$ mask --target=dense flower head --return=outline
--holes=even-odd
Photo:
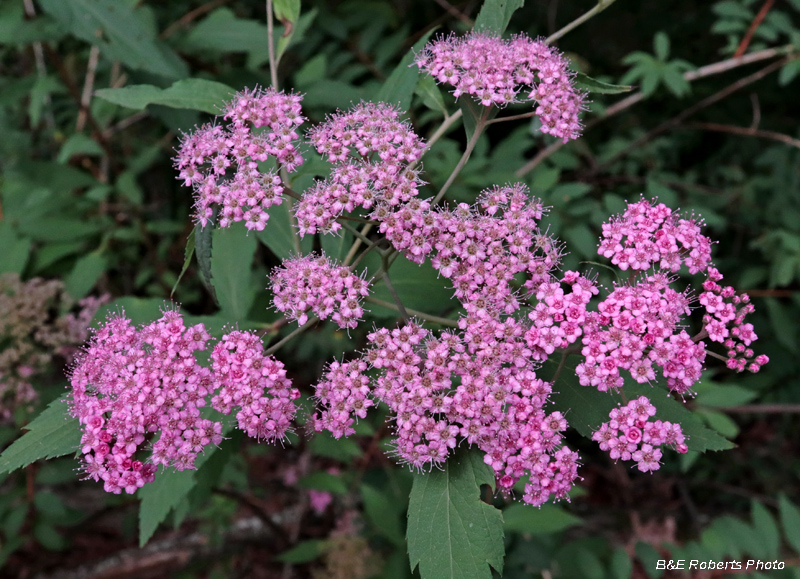
[[[212,407],[223,414],[230,414],[234,407],[240,408],[236,415],[239,427],[250,437],[271,442],[284,439],[296,412],[294,401],[300,396],[299,390],[293,388],[287,377],[283,364],[271,356],[265,356],[260,338],[251,332],[233,331],[224,336],[211,353],[213,388],[216,393],[211,400]]]
[[[382,103],[361,103],[348,112],[341,112],[331,116],[309,131],[309,141],[326,160],[334,165],[331,174],[323,181],[318,181],[306,191],[295,210],[301,235],[323,232],[335,232],[342,226],[334,220],[346,212],[352,212],[358,207],[369,209],[378,204],[392,207],[405,203],[418,194],[419,180],[417,171],[410,167],[421,158],[425,145],[421,138],[415,134],[409,123],[399,120],[399,113],[395,107]]]
[[[686,439],[679,424],[660,420],[650,421],[656,415],[656,409],[647,397],[642,396],[619,408],[612,409],[609,415],[610,420],[602,424],[592,437],[613,460],[635,461],[639,470],[643,472],[659,470],[662,453],[659,447],[667,445],[681,453],[685,453],[689,450],[685,443]]]
[[[316,397],[323,409],[314,422],[317,430],[328,430],[338,437],[351,433],[355,417],[364,417],[368,406],[374,405],[368,395],[387,405],[391,411],[395,435],[394,451],[400,460],[418,469],[430,468],[444,462],[461,440],[482,450],[486,461],[495,471],[500,489],[508,492],[521,477],[530,475],[523,497],[524,502],[540,506],[551,497],[564,498],[577,475],[577,454],[561,445],[567,421],[557,412],[547,415],[543,408],[551,391],[550,384],[539,379],[529,363],[530,355],[523,338],[523,328],[510,317],[503,322],[476,312],[473,319],[463,319],[462,332],[442,332],[438,336],[413,322],[392,330],[382,327],[369,335],[370,346],[362,358],[342,364],[332,364],[316,388]],[[365,373],[371,368],[378,376],[372,382]]]
[[[79,420],[84,432],[81,441],[86,478],[104,480],[105,491],[134,493],[136,489],[153,480],[158,465],[172,466],[179,470],[192,469],[197,456],[207,444],[221,442],[221,424],[201,417],[200,410],[212,388],[211,372],[197,363],[193,352],[205,349],[209,336],[202,324],[186,329],[181,314],[167,310],[159,320],[138,329],[123,315],[113,316],[94,335],[72,371],[72,412]],[[158,433],[158,438],[152,445],[152,455],[147,463],[141,455],[145,445]]]
[[[177,470],[193,469],[198,455],[210,444],[218,445],[222,440],[223,425],[200,414],[212,394],[212,408],[227,415],[235,407],[241,408],[236,416],[240,427],[250,436],[272,442],[283,438],[295,413],[294,401],[299,395],[286,378],[282,363],[264,355],[260,339],[251,333],[233,331],[224,336],[211,353],[212,368],[203,367],[196,361],[195,352],[206,350],[210,337],[202,323],[187,328],[178,311],[165,311],[159,320],[137,328],[122,314],[112,316],[95,333],[78,359],[71,373],[72,398],[71,413],[79,419],[83,431],[81,446],[86,477],[104,481],[104,490],[117,494],[124,491],[130,494],[153,480],[159,465],[173,467]]]
[[[473,32],[463,37],[452,36],[438,38],[427,45],[416,57],[416,64],[438,82],[452,86],[454,96],[469,95],[484,106],[501,106],[522,101],[536,101],[536,113],[542,122],[542,131],[567,141],[578,137],[581,129],[579,115],[584,103],[584,95],[574,87],[568,61],[557,49],[549,46],[542,40],[534,40],[522,34],[508,40],[482,33]]]
[[[602,226],[602,237],[597,253],[607,258],[622,270],[646,270],[656,266],[665,271],[678,272],[684,263],[691,274],[705,271],[711,263],[711,240],[700,232],[703,224],[702,219],[684,219],[662,203],[650,202],[643,199],[635,203],[630,203],[622,215],[614,217]]]
[[[323,321],[329,317],[342,328],[355,328],[363,314],[362,301],[368,294],[369,283],[345,266],[340,266],[324,256],[310,255],[284,260],[283,264],[275,269],[271,276],[274,306],[277,310],[285,313],[290,319],[297,320],[300,325],[305,324],[311,311]]]
[[[581,385],[597,387],[600,391],[620,388],[623,384],[622,370],[627,370],[638,383],[655,381],[655,367],[660,367],[670,389],[682,394],[689,391],[700,378],[705,356],[704,342],[694,342],[681,325],[682,319],[690,313],[690,300],[686,293],[677,292],[668,285],[670,280],[665,274],[655,274],[638,281],[635,285],[618,285],[598,306],[598,311],[588,313],[583,327],[582,352],[584,360],[576,369]]]
[[[269,217],[267,212],[270,206],[281,203],[283,190],[282,182],[276,171],[260,171],[258,164],[274,157],[281,166],[292,172],[304,161],[295,144],[299,137],[295,129],[304,121],[300,109],[301,96],[271,89],[248,90],[237,93],[226,106],[223,119],[227,124],[207,124],[184,137],[175,160],[180,179],[195,192],[195,220],[204,226],[217,218],[220,227],[226,227],[235,222],[244,221],[248,229],[263,230]]]
[[[415,199],[391,212],[380,207],[372,216],[380,221],[380,230],[397,250],[401,250],[409,260],[421,264],[430,255],[432,266],[444,277],[452,281],[456,298],[466,307],[489,311],[492,315],[510,314],[520,308],[520,297],[512,285],[517,274],[526,273],[530,278],[530,285],[550,280],[550,271],[560,264],[561,245],[539,228],[538,224],[545,211],[540,200],[530,197],[527,186],[519,183],[482,191],[474,207],[461,202],[455,209],[432,207],[429,201]]]

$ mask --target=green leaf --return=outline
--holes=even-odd
[[[181,78],[187,75],[187,65],[162,41],[156,38],[156,30],[148,24],[145,13],[141,8],[134,10],[130,4],[116,0],[41,0],[39,4],[43,10],[56,20],[73,35],[97,46],[110,61],[119,60],[131,69],[148,71],[169,78]]]
[[[9,222],[0,221],[0,248],[4,248],[0,252],[0,274],[9,272],[21,274],[25,268],[29,258],[31,250],[31,241],[27,239],[22,239],[18,238]]]
[[[180,273],[170,293],[170,299],[173,296],[182,278],[190,266],[195,250],[195,230],[192,230],[188,236],[184,254],[185,256],[185,260]]]
[[[665,33],[660,31],[654,36],[654,49],[656,57],[662,62],[666,62],[669,56],[670,48],[670,42],[669,38]]]
[[[351,462],[353,458],[362,456],[363,452],[357,442],[351,438],[334,439],[332,435],[326,432],[315,434],[315,435],[309,442],[308,449],[315,455],[334,459],[343,462]]]
[[[780,494],[779,499],[779,507],[781,522],[784,531],[784,535],[788,544],[793,548],[796,553],[800,554],[800,510],[784,494]]]
[[[594,388],[581,386],[574,375],[574,371],[566,364],[557,382],[552,397],[559,410],[569,413],[569,424],[584,436],[589,437],[598,429],[601,424],[609,419],[609,412],[621,402],[620,394],[603,393]],[[683,432],[687,437],[687,445],[690,450],[701,452],[712,450],[725,450],[735,447],[732,443],[704,425],[696,415],[687,409],[679,402],[670,397],[660,388],[655,389],[648,384],[637,384],[628,378],[623,389],[628,400],[645,395],[657,409],[656,418],[680,424]]]
[[[139,515],[139,544],[142,548],[152,536],[159,524],[165,520],[170,511],[180,503],[194,486],[195,482],[194,472],[186,470],[181,472],[165,471],[158,473],[154,481],[142,487],[139,492],[141,500]]]
[[[80,299],[84,297],[90,292],[106,269],[107,265],[107,260],[98,249],[78,259],[73,269],[64,281],[66,289],[73,298]]]
[[[404,111],[408,110],[420,75],[418,67],[413,64],[415,54],[423,49],[436,28],[429,31],[417,41],[392,72],[380,88],[376,100],[393,104],[399,104],[399,108]]]
[[[316,559],[324,552],[328,541],[313,539],[298,543],[295,547],[284,552],[275,557],[279,562],[298,564],[306,563]]]
[[[796,337],[797,327],[796,320],[778,300],[774,298],[766,298],[765,300],[769,317],[773,330],[774,335],[780,344],[793,353],[798,352]]]
[[[576,88],[590,93],[607,94],[618,94],[632,91],[634,87],[629,85],[616,85],[603,82],[590,77],[582,73],[576,73],[574,80]]]
[[[428,262],[418,265],[400,255],[392,265],[389,273],[392,284],[398,296],[405,307],[431,314],[438,314],[445,310],[459,306],[452,298],[452,290],[449,283],[439,278],[436,271]],[[377,298],[394,303],[394,299],[384,283],[379,282],[374,285],[372,295]],[[393,310],[389,310],[370,303],[369,307],[375,316],[386,316],[397,317],[398,313]],[[376,272],[378,267],[371,267],[369,272]],[[364,260],[370,262],[368,258]]]
[[[213,81],[201,79],[187,79],[178,81],[165,90],[152,85],[136,85],[115,89],[102,89],[95,91],[95,95],[105,100],[124,107],[140,110],[151,104],[167,106],[172,108],[196,110],[213,114],[221,114],[224,103],[230,100],[235,91],[227,85]]]
[[[475,21],[474,30],[477,32],[485,32],[494,34],[499,36],[503,34],[509,23],[513,13],[524,5],[524,0],[485,0],[481,9]]]
[[[637,557],[640,561],[646,572],[648,577],[655,579],[659,578],[664,574],[663,570],[659,570],[657,563],[663,558],[653,546],[646,542],[638,541],[635,546],[635,552]]]
[[[502,575],[504,553],[503,532],[503,518],[501,512],[480,500],[480,485],[493,485],[495,478],[492,469],[484,463],[479,453],[474,451],[461,451],[448,459],[442,469],[415,475],[409,502],[407,536],[409,557],[412,570],[418,566],[422,579],[492,579],[491,567]]]
[[[224,53],[237,52],[268,52],[268,27],[259,20],[238,18],[232,10],[223,7],[215,10],[207,17],[198,23],[188,34],[181,45],[182,49],[192,52],[205,50]]]
[[[70,416],[67,399],[63,398],[53,402],[30,423],[24,428],[29,431],[18,439],[0,455],[0,472],[11,472],[18,468],[24,467],[38,460],[58,457],[73,453],[77,450],[80,444],[81,434],[78,419]]]
[[[623,548],[618,548],[614,550],[611,559],[609,569],[611,579],[630,579],[633,571],[633,563]]]
[[[800,59],[795,59],[790,61],[782,67],[779,73],[778,80],[780,86],[785,86],[795,79],[800,73]]]
[[[520,504],[514,504],[503,510],[504,528],[508,531],[521,533],[540,534],[556,533],[577,525],[581,524],[581,519],[565,511],[562,507],[551,504],[546,504],[538,508]]]
[[[138,493],[141,500],[139,515],[139,543],[140,547],[144,546],[156,530],[159,524],[165,520],[171,510],[176,507],[189,493],[195,486],[199,477],[203,476],[202,472],[204,465],[214,466],[213,461],[209,462],[210,458],[218,451],[218,447],[212,445],[205,448],[195,461],[196,470],[192,471],[188,470],[181,471],[165,470],[157,474],[154,481],[143,486]],[[223,437],[230,431],[230,427],[223,427]]]
[[[740,431],[739,426],[730,417],[723,413],[715,410],[704,409],[700,408],[695,412],[713,429],[729,439],[735,439],[738,435]]]
[[[364,511],[367,518],[379,534],[383,536],[393,544],[399,547],[405,547],[405,541],[401,526],[401,504],[392,497],[386,494],[387,489],[380,490],[370,485],[362,485],[360,490],[364,505]]]
[[[780,533],[777,524],[767,508],[757,501],[753,500],[751,504],[751,512],[754,529],[754,538],[760,545],[763,549],[764,555],[770,559],[778,557],[780,542]]]
[[[235,320],[244,320],[255,297],[255,289],[251,283],[251,270],[257,244],[256,236],[248,232],[242,223],[236,223],[229,227],[222,229],[215,229],[213,233],[213,250],[211,258],[211,271],[217,296],[221,309],[228,314]]]
[[[217,298],[213,283],[211,267],[212,245],[212,233],[214,230],[214,224],[210,222],[204,227],[199,223],[195,225],[195,252],[201,276],[201,280],[206,288],[212,296],[216,303]]]
[[[432,76],[427,75],[420,77],[415,90],[415,94],[419,96],[425,106],[432,110],[440,112],[447,117],[447,109],[442,94],[435,81]]]
[[[298,483],[301,488],[311,489],[329,492],[337,494],[346,494],[348,490],[344,480],[339,476],[326,472],[315,472],[300,479]]]
[[[282,22],[286,22],[287,21],[293,23],[297,21],[299,17],[301,8],[301,0],[274,0],[273,5],[273,9],[276,19]]]
[[[695,386],[697,394],[694,400],[694,405],[722,408],[741,405],[749,402],[758,396],[757,392],[737,385],[721,384],[716,384],[712,382],[704,381]]]
[[[320,234],[320,244],[325,255],[340,262],[345,258],[353,243],[355,237],[348,230],[341,230],[335,234]]]
[[[289,213],[291,205],[291,199],[287,197],[282,204],[271,206],[268,212],[269,218],[265,229],[256,233],[257,238],[265,245],[281,260],[289,258],[297,254],[294,243],[295,232],[291,224]],[[313,243],[313,236],[308,235],[301,239],[301,248],[304,255],[311,250]]]

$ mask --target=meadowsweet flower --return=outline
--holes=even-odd
[[[178,470],[192,469],[198,453],[209,444],[221,442],[221,424],[199,416],[212,387],[210,371],[196,363],[193,352],[204,349],[209,338],[202,324],[186,329],[181,314],[167,310],[160,319],[139,329],[133,326],[130,320],[121,315],[110,318],[93,336],[71,372],[72,412],[79,420],[84,432],[81,440],[84,468],[87,478],[104,481],[104,490],[118,494],[123,491],[130,494],[153,479],[158,465],[172,466]],[[146,461],[142,455],[148,442],[152,442],[152,454]]]
[[[219,227],[226,227],[235,222],[244,221],[248,229],[263,230],[269,218],[267,211],[271,206],[282,202],[283,185],[276,171],[259,171],[258,163],[273,158],[291,173],[304,161],[294,143],[300,138],[295,129],[305,120],[301,115],[301,96],[271,89],[245,90],[236,94],[226,106],[222,118],[227,124],[208,124],[184,136],[175,161],[181,180],[195,191],[195,220],[204,226],[217,215]]]
[[[619,408],[613,409],[609,415],[609,421],[602,424],[591,438],[598,443],[601,449],[607,452],[613,460],[635,461],[639,470],[643,472],[651,472],[659,469],[662,452],[658,447],[665,445],[669,446],[681,453],[687,452],[686,439],[679,424],[658,420],[650,420],[656,413],[656,409],[647,397],[642,396]]]
[[[402,251],[409,260],[421,264],[430,255],[432,265],[442,276],[451,280],[455,291],[454,295],[467,309],[486,310],[495,316],[512,313],[520,308],[520,298],[514,288],[514,276],[527,272],[531,284],[549,281],[549,272],[560,263],[561,245],[539,229],[538,224],[545,211],[540,200],[529,197],[529,190],[523,183],[490,188],[482,192],[474,207],[463,203],[452,209],[430,207],[430,202],[414,199],[390,212],[379,208],[372,216],[381,222],[380,229],[395,248]]]
[[[554,48],[549,46],[542,40],[534,40],[522,34],[508,40],[482,33],[473,32],[464,37],[450,36],[434,40],[416,55],[416,65],[432,76],[438,83],[451,85],[456,99],[465,93],[484,106],[501,106],[522,101],[535,101],[536,113],[542,123],[542,131],[566,141],[577,138],[581,130],[579,114],[583,107],[584,95],[574,87],[567,59]]]
[[[705,271],[711,263],[711,240],[700,232],[703,224],[702,219],[683,219],[662,203],[651,203],[643,199],[638,202],[629,204],[622,216],[616,216],[602,226],[602,237],[597,253],[607,258],[621,269],[644,270],[656,266],[665,271],[678,272],[684,263],[691,274]]]
[[[345,266],[338,266],[330,259],[312,254],[306,256],[285,260],[282,265],[274,270],[271,276],[274,306],[277,310],[285,313],[291,319],[297,320],[301,326],[308,320],[308,312],[312,312],[323,320],[329,317],[342,328],[355,328],[364,311],[360,302],[368,295],[368,283]]]
[[[421,184],[417,171],[409,167],[420,159],[425,145],[407,122],[400,121],[398,111],[392,106],[382,103],[361,103],[348,112],[341,112],[331,116],[308,132],[309,141],[334,167],[329,177],[323,181],[318,181],[306,191],[295,210],[301,235],[312,234],[318,231],[325,233],[335,232],[341,227],[336,218],[359,207],[369,209],[378,204],[393,207],[406,202],[418,194],[418,188]]]
[[[235,406],[239,408],[236,416],[239,427],[250,437],[271,442],[284,439],[296,412],[295,401],[300,395],[287,378],[283,364],[271,356],[265,356],[260,338],[251,332],[234,331],[224,335],[211,353],[213,389],[216,393],[211,400],[212,407],[224,414],[230,414]]]

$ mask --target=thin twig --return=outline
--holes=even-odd
[[[375,245],[375,242],[366,237],[372,227],[371,223],[366,224],[360,231],[346,223],[341,224],[356,237],[344,260],[343,265],[348,265],[355,255],[363,241],[369,246]]]
[[[491,107],[485,107],[481,115],[478,119],[475,129],[460,160],[443,186],[430,205],[436,205],[443,197],[467,162],[481,135],[486,125],[486,121]]]
[[[760,130],[746,127],[742,127],[713,123],[689,123],[686,127],[718,132],[768,139],[778,141],[800,149],[800,140],[784,134],[772,131]]]
[[[727,413],[754,413],[777,414],[796,414],[800,413],[800,404],[782,404],[777,403],[773,404],[765,404],[743,405],[719,408],[721,411]]]
[[[270,67],[270,75],[272,87],[276,90],[278,90],[278,86],[277,65],[275,53],[274,41],[273,0],[266,0],[267,20],[268,51]]]
[[[284,345],[297,336],[303,333],[316,324],[320,320],[315,316],[313,316],[303,325],[297,328],[285,337],[265,351],[265,355],[269,356],[277,351]]]
[[[160,35],[160,39],[166,39],[180,29],[185,27],[199,17],[222,5],[229,3],[232,0],[212,0],[212,1],[202,5],[186,14],[163,30]]]
[[[546,44],[551,44],[582,24],[609,7],[616,0],[598,0],[598,2],[594,7],[553,34],[546,39]]]
[[[426,153],[431,148],[433,144],[439,140],[450,128],[453,124],[462,117],[463,113],[462,109],[459,109],[451,115],[447,116],[440,126],[427,141],[427,147],[425,151]]]
[[[734,54],[734,57],[739,57],[745,54],[755,32],[761,24],[774,3],[774,0],[766,0],[766,1],[755,17],[748,29]]]
[[[86,75],[81,96],[81,108],[79,112],[76,124],[76,132],[81,132],[85,126],[86,120],[86,112],[89,108],[91,101],[96,71],[99,59],[100,50],[96,45],[92,45],[89,55]]]
[[[679,125],[688,118],[701,110],[710,106],[743,88],[761,79],[784,66],[792,58],[786,57],[772,63],[758,71],[740,79],[683,111],[674,117],[662,123],[641,137],[635,140],[622,150],[596,167],[598,171],[614,163],[632,151],[637,149],[657,136]]]
[[[458,322],[454,320],[429,314],[410,308],[406,308],[406,312],[411,316],[442,325],[447,327],[458,328]],[[396,304],[371,296],[366,296],[365,301],[399,312],[399,308]]]
[[[792,45],[786,45],[781,47],[762,50],[741,56],[710,64],[693,71],[689,71],[683,74],[684,81],[690,82],[725,72],[741,66],[792,53],[794,49]],[[604,121],[629,108],[645,99],[645,95],[641,91],[627,97],[608,107],[598,117],[587,123],[584,133]],[[531,171],[566,144],[561,141],[556,141],[538,153],[515,172],[515,177],[521,177]]]
[[[397,310],[400,312],[401,316],[406,323],[410,320],[409,314],[396,291],[392,283],[388,272],[389,266],[384,259],[383,280],[387,288],[396,304]]]
[[[506,117],[499,117],[486,121],[486,126],[493,124],[502,122],[518,120],[532,117],[536,115],[535,110],[530,112]]]
[[[474,21],[467,16],[456,8],[446,0],[435,0],[437,4],[446,10],[450,14],[461,21],[469,27],[472,28],[474,25]]]

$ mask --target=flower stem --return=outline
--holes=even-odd
[[[448,327],[457,328],[459,327],[457,321],[425,313],[414,309],[406,308],[406,312],[412,316],[418,318]],[[391,309],[395,311],[400,311],[396,304],[370,296],[369,296],[364,299],[370,303]]]
[[[274,43],[273,3],[273,0],[266,0],[267,22],[268,50],[270,69],[270,75],[272,87],[276,90],[278,90],[278,85],[277,66]]]
[[[448,179],[432,202],[432,205],[437,204],[443,197],[467,162],[479,139],[487,123],[487,120],[490,109],[489,107],[485,107],[477,121],[475,129],[468,143],[464,153]]]
[[[303,333],[317,323],[320,320],[315,316],[313,316],[303,325],[297,328],[285,337],[275,344],[271,346],[265,351],[265,355],[271,355],[292,339],[297,336]]]
[[[556,32],[545,40],[546,44],[551,44],[585,22],[609,7],[616,0],[598,0],[597,4],[591,9]]]

